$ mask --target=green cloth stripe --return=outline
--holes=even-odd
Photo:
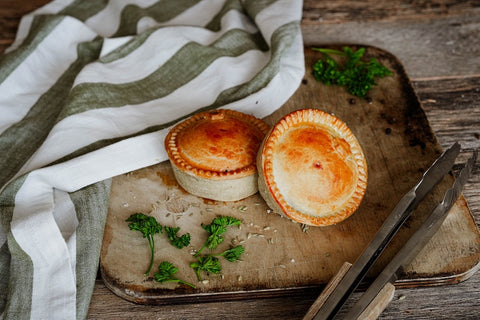
[[[19,246],[11,234],[10,225],[13,215],[15,196],[23,184],[27,176],[25,175],[10,183],[0,194],[0,219],[1,227],[7,235],[7,241],[0,250],[0,314],[4,313],[5,319],[28,319],[30,316],[30,309],[26,302],[31,301],[32,286],[33,280],[33,263],[29,257]],[[10,270],[15,270],[15,272],[10,272]]]
[[[76,268],[77,290],[77,319],[86,319],[91,298],[95,283],[98,267],[104,229],[108,208],[111,180],[109,179],[91,185],[69,195],[74,204],[78,219],[79,225],[76,230],[76,249],[77,253]]]
[[[215,60],[223,56],[237,56],[247,51],[255,49],[267,50],[267,48],[260,33],[252,34],[239,29],[229,31],[211,45],[206,46],[193,42],[187,43],[182,48],[157,70],[143,79],[134,82],[118,84],[104,83],[83,83],[76,86],[72,89],[69,101],[59,116],[58,121],[72,115],[94,109],[123,106],[127,104],[133,105],[164,97],[195,78]]]
[[[59,12],[57,15],[67,15],[75,18],[81,21],[85,21],[89,18],[95,15],[106,7],[109,1],[107,0],[86,1],[84,0],[76,0],[70,4]]]
[[[258,13],[270,5],[278,1],[279,0],[245,0],[243,5],[250,16],[254,19]],[[295,1],[301,1],[299,0],[292,0]]]
[[[99,56],[103,40],[97,38],[95,41],[82,43],[77,45],[78,58],[70,66],[49,90],[43,94],[23,119],[6,129],[0,136],[0,150],[7,150],[0,159],[0,186],[3,186],[23,165],[36,150],[47,136],[51,128],[54,124],[58,115],[62,109],[66,98],[76,76],[85,65],[95,59]]]
[[[63,19],[62,17],[47,15],[40,16],[36,16],[33,18],[29,33],[20,46],[14,50],[0,56],[0,83],[4,81],[36,48],[38,44],[42,42],[49,34]]]
[[[280,61],[285,51],[289,49],[294,39],[299,33],[299,22],[291,22],[281,27],[274,32],[272,36],[272,59],[266,67],[251,81],[245,84],[224,90],[218,97],[214,103],[208,106],[204,107],[173,121],[150,127],[135,133],[117,138],[101,140],[79,149],[69,154],[54,163],[60,163],[79,156],[96,150],[119,141],[144,134],[154,132],[168,127],[190,116],[194,113],[213,109],[245,97],[250,94],[258,91],[265,87],[277,73]]]
[[[15,240],[10,232],[7,237],[8,248],[11,254],[10,269],[15,271],[9,273],[8,296],[9,299],[5,307],[4,314],[4,319],[14,319],[19,320],[26,319],[30,319],[31,304],[32,298],[33,277],[34,269],[33,264],[30,258],[21,248]]]
[[[211,18],[213,19],[204,27],[206,28],[213,31],[219,31],[221,28],[221,20],[224,15],[231,10],[236,10],[245,14],[246,14],[244,10],[242,5],[239,0],[227,0],[222,8],[215,17]]]
[[[129,4],[122,10],[120,23],[119,27],[113,36],[115,37],[137,34],[137,24],[140,19],[144,17],[150,17],[159,22],[164,22],[170,20],[180,14],[184,11],[198,3],[200,0],[163,0],[165,1],[160,1],[146,8],[142,8],[136,5]]]
[[[0,314],[5,310],[7,302],[8,285],[9,281],[10,273],[9,269],[10,269],[11,258],[7,243],[6,241],[0,249]]]

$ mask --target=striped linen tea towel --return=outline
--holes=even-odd
[[[166,133],[177,122],[197,112],[217,108],[228,108],[263,117],[280,107],[297,89],[304,74],[304,57],[300,26],[302,0],[56,0],[22,18],[15,40],[0,58],[0,313],[3,319],[86,319],[96,275],[108,203],[110,177],[158,163],[167,159],[162,143]]]

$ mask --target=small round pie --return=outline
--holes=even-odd
[[[175,177],[180,186],[193,195],[214,200],[225,201],[235,201],[248,197],[258,191],[258,176],[255,162],[258,149],[269,128],[267,124],[256,117],[232,110],[222,109],[215,110],[196,114],[172,128],[165,139],[165,147],[171,163]]]
[[[314,226],[325,226],[339,223],[351,215],[359,206],[365,193],[367,184],[367,163],[360,144],[345,123],[330,114],[314,109],[303,109],[291,113],[280,120],[266,136],[258,152],[257,161],[259,176],[259,192],[272,210],[297,222]]]

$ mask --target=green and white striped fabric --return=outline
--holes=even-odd
[[[168,159],[162,143],[170,126],[194,113],[215,108],[228,108],[263,117],[280,107],[297,89],[304,74],[303,46],[300,27],[302,0],[56,0],[22,18],[15,41],[0,60],[0,313],[4,319],[81,319],[86,318],[96,276],[109,195],[109,178]]]

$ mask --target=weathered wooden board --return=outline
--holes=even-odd
[[[265,120],[271,124],[295,109],[310,107],[333,113],[349,126],[362,144],[369,167],[369,182],[365,198],[357,212],[345,221],[335,226],[305,229],[271,212],[258,194],[237,202],[215,202],[189,195],[178,187],[167,162],[114,178],[101,256],[101,274],[106,285],[119,296],[138,303],[153,304],[233,299],[293,294],[324,286],[345,261],[354,262],[398,201],[420,178],[423,172],[441,152],[440,148],[401,64],[393,55],[376,48],[368,47],[367,54],[375,57],[394,71],[394,75],[381,80],[367,100],[353,98],[341,88],[323,85],[315,81],[310,74],[311,66],[321,55],[306,48],[306,74],[303,82],[293,97],[280,109]],[[480,258],[480,234],[464,199],[460,198],[449,214],[441,229],[405,271],[396,285],[400,287],[454,283],[465,280],[478,269]],[[138,232],[129,231],[125,218],[136,211],[154,215],[162,225],[181,226],[181,232],[189,232],[192,237],[191,247],[180,250],[170,246],[163,234],[156,237],[155,267],[163,260],[171,261],[179,268],[178,277],[198,285],[197,289],[171,284],[165,285],[143,276],[149,257],[148,245]],[[234,263],[222,262],[223,271],[221,275],[204,276],[205,282],[197,282],[195,273],[189,266],[193,250],[200,248],[207,237],[200,224],[209,223],[216,215],[231,215],[243,220],[241,228],[230,229],[220,250],[240,241],[246,249],[243,261]],[[420,224],[453,181],[449,175],[436,190],[420,206],[399,233],[371,271],[369,277],[378,272]]]

